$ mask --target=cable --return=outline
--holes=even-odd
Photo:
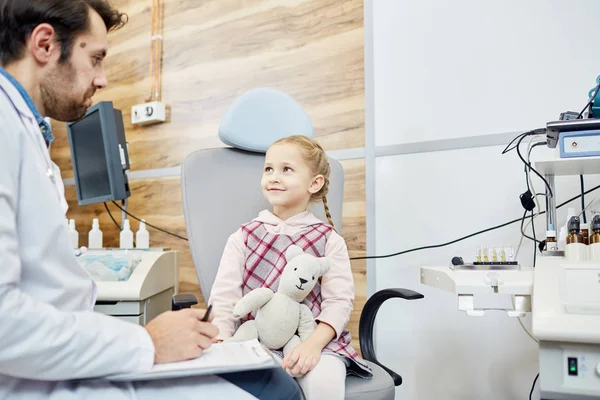
[[[531,140],[528,147],[527,160],[529,161],[531,157],[531,151],[536,147],[542,145],[546,145],[547,143],[546,141],[538,142],[531,145]],[[528,173],[528,169],[527,166],[524,166],[524,170],[526,174],[526,179],[527,189],[531,191],[535,196],[536,194],[531,190],[532,186],[531,184],[530,186],[530,177]],[[538,210],[539,208],[539,202],[538,204]],[[532,137],[532,141],[533,139],[535,137]],[[541,194],[544,195],[545,197],[545,194]]]
[[[536,143],[533,146],[532,143],[536,136],[532,136],[528,144],[527,158],[527,162],[524,168],[525,173],[526,177],[527,187],[532,194],[538,208],[538,214],[541,209],[539,201],[537,198],[537,194],[534,188],[533,182],[531,178],[531,173],[530,175],[531,168],[527,166],[531,164],[531,153],[534,147],[541,145],[545,145],[546,143],[545,141]]]
[[[122,229],[120,225],[117,222],[113,216],[111,212],[108,207],[106,202],[104,202],[104,205],[111,219],[116,226],[119,231],[123,230]]]
[[[536,170],[531,166],[531,163],[528,163],[523,157],[520,151],[519,147],[525,136],[524,136],[520,138],[516,147],[516,150],[519,157],[525,165],[539,177],[540,177],[545,184],[548,189],[549,194],[552,198],[554,196],[549,184],[545,178]]]
[[[505,148],[501,154],[505,154],[515,149],[516,149],[517,145],[516,144],[512,147],[509,148],[510,144],[524,136],[527,136],[527,133],[524,133],[514,138]]]
[[[535,268],[536,264],[537,254],[537,244],[542,242],[537,240],[536,236],[534,218],[538,216],[541,211],[541,207],[539,203],[538,197],[533,185],[533,181],[531,179],[531,161],[530,159],[532,147],[533,149],[532,142],[536,136],[532,136],[528,143],[527,162],[529,166],[526,170],[526,177],[533,193],[533,197],[536,203],[537,207],[537,212],[534,217],[533,209],[531,212],[531,223],[534,242],[533,245],[533,267]]]
[[[529,400],[532,400],[533,392],[537,381],[539,377],[539,373],[538,373],[535,378],[533,382],[529,396]]]
[[[526,182],[529,193],[533,193],[532,196],[535,201],[538,208],[538,212],[532,220],[528,221],[524,228],[523,225],[523,220],[521,226],[521,231],[522,235],[519,241],[515,254],[515,258],[517,260],[524,238],[533,239],[524,234],[528,226],[534,223],[534,218],[537,218],[541,212],[541,208],[539,203],[538,196],[546,196],[546,193],[535,193],[535,189],[529,173],[529,168],[525,164],[524,169],[526,177]],[[532,149],[540,145],[545,145],[547,142],[539,142],[532,145],[532,142],[535,137],[533,135],[528,145],[527,161],[530,165],[530,158]],[[537,243],[541,243],[540,241],[534,242],[534,248]],[[534,262],[535,260],[535,247],[534,249]],[[525,220],[525,214],[522,219]]]
[[[584,185],[584,179],[583,175],[580,175],[581,195],[581,203],[582,211],[583,223],[587,223],[586,214],[585,208],[586,210],[584,195],[585,195],[584,190],[585,192]]]
[[[517,319],[519,323],[522,328],[526,333],[534,342],[539,343],[539,342],[529,331],[524,325],[520,317]]]
[[[523,137],[533,135],[545,134],[546,132],[546,128],[540,128],[525,132],[515,137],[505,148],[502,152],[502,154],[505,154],[513,150],[517,147],[516,145],[510,148],[509,147],[517,140]]]
[[[535,228],[534,219],[534,214],[532,210],[531,215],[531,221],[533,236],[534,241],[533,250],[533,265],[534,269],[536,265],[537,247],[537,243],[541,243],[541,241],[538,241],[536,238]]]
[[[146,225],[155,229],[162,232],[178,238],[182,240],[189,241],[187,238],[181,236],[165,230],[161,228],[155,226],[149,223],[144,221]],[[119,208],[119,209],[132,218],[140,222],[142,220],[138,218],[133,215],[124,209],[115,202],[111,202]]]
[[[500,225],[480,231],[452,241],[438,245],[426,246],[381,256],[364,256],[351,258],[351,260],[375,259],[384,258],[388,258],[416,251],[434,248],[444,247],[466,239],[489,231],[501,228],[524,219],[525,215],[522,218],[516,219]],[[522,133],[513,139],[505,148],[502,153],[503,155],[516,148],[521,159],[525,163],[525,168],[529,167],[533,169],[529,163],[525,162],[518,148],[524,138],[528,136],[535,136],[546,132],[546,128],[541,128]],[[519,140],[517,144],[511,148],[508,148],[517,140]],[[540,176],[544,181],[547,184],[546,180]],[[521,230],[524,235],[523,229]]]
[[[526,236],[521,235],[521,237],[515,253],[515,259],[517,259],[523,242],[523,239],[526,238]],[[526,230],[532,222],[530,219],[521,231],[526,231]],[[543,213],[543,212],[537,215],[536,216],[536,217]],[[531,240],[532,238],[527,237],[527,238]]]
[[[104,205],[111,219],[116,226],[119,231],[122,231],[123,229],[117,222],[113,216],[111,212],[108,207],[106,202],[104,202]],[[137,247],[135,239],[133,239],[133,243],[134,247]]]
[[[525,332],[534,342],[539,343],[539,342],[529,331],[524,325],[521,319],[521,317],[517,317],[517,319],[520,325]],[[515,300],[514,302],[515,295],[511,296],[511,300],[513,307],[514,309],[515,307]]]
[[[534,237],[529,236],[525,233],[524,228],[525,230],[524,226],[525,220],[527,216],[527,210],[525,210],[523,215],[521,219],[520,217],[521,225],[520,229],[522,236],[522,237],[526,238],[535,242],[535,244],[539,243],[539,241]],[[528,223],[527,227],[529,225]],[[533,211],[532,214],[533,216]]]
[[[581,111],[577,117],[577,119],[581,119],[584,112],[591,104],[594,100],[597,94],[598,94],[598,90],[600,89],[600,82],[599,82],[596,87],[593,94],[590,99],[586,105]]]
[[[522,235],[514,257],[517,258],[524,238],[528,238],[534,240],[534,250],[533,265],[535,268],[537,253],[536,251],[537,243],[542,243],[536,239],[534,220],[542,213],[538,198],[538,196],[546,196],[546,193],[536,193],[530,173],[531,169],[531,153],[534,148],[541,145],[546,145],[546,141],[542,141],[532,144],[533,141],[537,135],[532,135],[530,141],[529,139],[527,154],[527,162],[525,163],[524,170],[526,177],[526,183],[528,192],[530,193],[536,204],[538,209],[535,215],[532,209],[531,214],[531,218],[525,226],[524,228],[523,225],[527,211],[526,209],[521,220],[521,231]],[[524,331],[534,342],[539,343],[539,342],[525,326],[520,316],[517,320],[519,324]],[[525,233],[525,231],[529,225],[532,225],[533,238],[529,238]],[[515,306],[514,295],[511,299],[514,308]]]
[[[522,218],[519,218],[485,229],[445,243],[433,245],[424,246],[401,251],[384,255],[374,256],[362,256],[349,258],[352,260],[381,259],[398,256],[414,252],[428,249],[441,248],[487,232],[502,228],[522,220]],[[557,206],[557,209],[560,208],[569,203],[580,198],[581,194],[569,199]],[[588,194],[600,188],[600,184],[584,192],[584,194]],[[545,210],[538,214],[540,215],[545,214]]]

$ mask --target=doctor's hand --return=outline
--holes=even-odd
[[[152,339],[155,349],[155,364],[187,360],[199,357],[202,353],[212,345],[214,338],[218,335],[219,331],[217,327],[210,322],[203,322],[202,319],[205,314],[205,310],[195,309],[190,308],[176,311],[169,311],[161,314],[148,323],[145,327]]]

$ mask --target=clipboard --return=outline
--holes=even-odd
[[[121,374],[106,376],[94,379],[96,381],[109,381],[113,382],[134,381],[141,381],[178,378],[196,376],[223,374],[263,369],[280,368],[280,364],[276,360],[270,351],[255,339],[247,342],[231,342],[214,344],[199,357],[195,359],[185,361],[154,365],[151,370],[140,373]]]

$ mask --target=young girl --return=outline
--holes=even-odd
[[[261,183],[264,196],[273,207],[273,212],[263,211],[252,221],[243,225],[228,239],[209,301],[215,312],[214,324],[220,329],[219,341],[231,337],[235,331],[237,322],[233,315],[233,308],[243,295],[256,288],[269,287],[276,292],[281,274],[286,264],[284,256],[286,249],[293,244],[299,245],[306,252],[318,257],[327,257],[330,263],[330,269],[303,302],[310,307],[317,323],[313,333],[282,360],[282,365],[296,378],[304,393],[306,399],[344,399],[346,373],[368,378],[372,376],[371,370],[350,345],[351,338],[346,326],[353,308],[354,285],[347,248],[343,239],[334,229],[326,197],[329,187],[330,166],[325,152],[317,142],[303,136],[291,136],[277,141],[267,150]],[[307,210],[309,202],[322,201],[329,224],[325,224]],[[281,352],[274,352],[281,358]]]

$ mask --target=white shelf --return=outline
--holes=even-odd
[[[571,175],[600,174],[600,157],[578,157],[576,158],[558,158],[550,160],[540,160],[534,162],[534,168],[542,175],[566,176]]]
[[[533,286],[533,269],[519,270],[453,270],[448,267],[421,267],[421,283],[432,287],[458,294],[458,309],[470,316],[483,316],[487,310],[499,311],[497,308],[475,307],[474,296],[478,294],[490,294],[509,295],[513,296],[514,309],[504,309],[509,317],[524,317],[526,313],[531,311],[531,297]]]
[[[513,270],[452,270],[448,267],[421,267],[421,283],[430,286],[461,295],[488,294],[531,295],[533,286],[533,269]]]

